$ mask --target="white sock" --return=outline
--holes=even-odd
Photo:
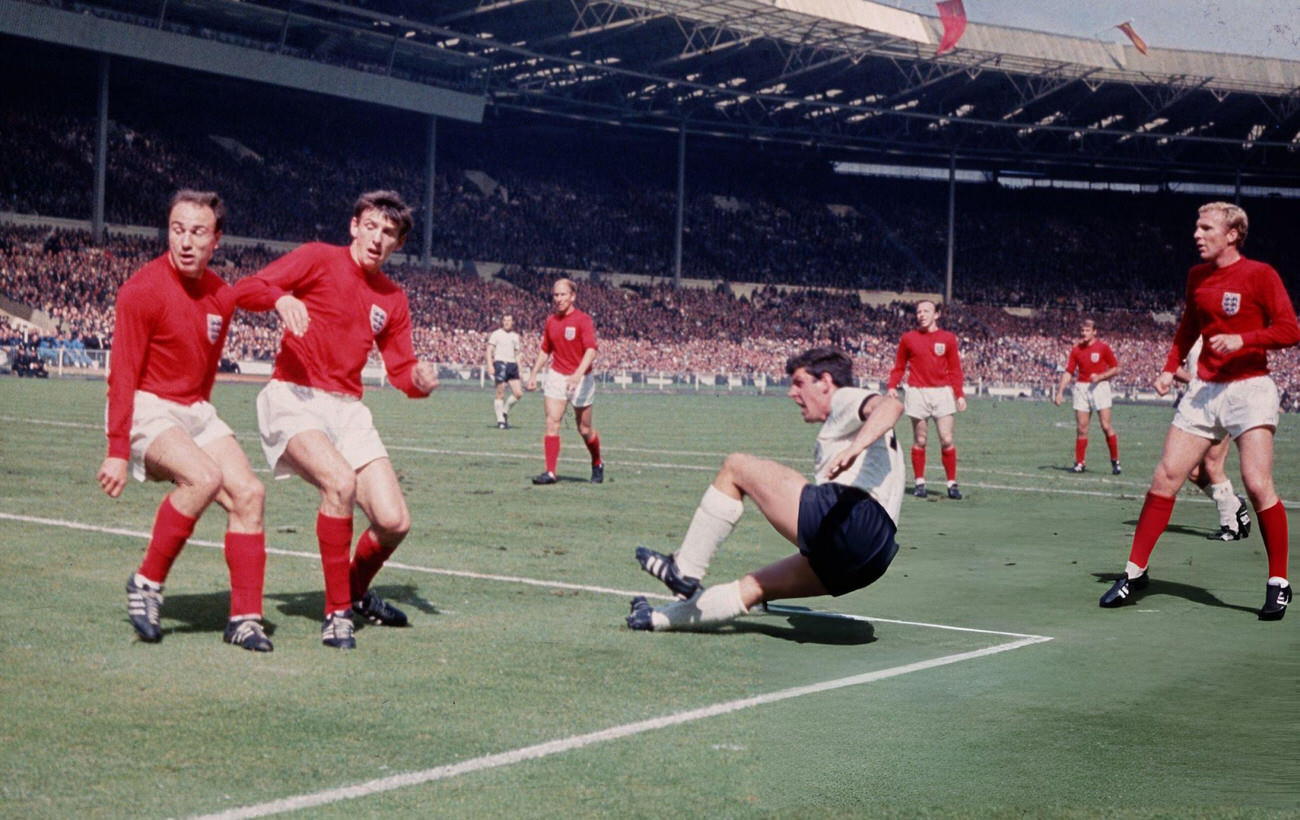
[[[494,409],[497,421],[500,423],[504,422],[504,415],[505,410],[503,401],[499,399],[494,399]]]
[[[1236,511],[1240,504],[1233,490],[1233,485],[1229,479],[1222,483],[1211,485],[1206,488],[1206,493],[1215,501],[1218,511],[1221,525],[1236,529]]]
[[[504,412],[508,414],[513,406],[519,400],[512,394],[508,394],[504,400]]]
[[[1267,584],[1274,585],[1279,585],[1284,588],[1289,587],[1289,581],[1285,578],[1274,576],[1268,578]]]
[[[1131,580],[1139,577],[1146,571],[1146,567],[1139,567],[1131,561],[1127,561],[1125,570],[1126,574]]]
[[[703,496],[681,545],[674,554],[679,573],[687,577],[703,578],[718,548],[731,533],[744,510],[743,502],[727,495],[710,484]]]
[[[149,579],[138,572],[133,576],[136,586],[159,592],[163,590],[163,584]]]
[[[690,629],[700,626],[728,621],[749,612],[741,600],[739,580],[722,585],[710,587],[691,599],[674,602],[652,609],[651,621],[655,631]]]

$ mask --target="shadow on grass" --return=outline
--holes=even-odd
[[[1204,528],[1191,527],[1170,523],[1163,532],[1184,535],[1198,536],[1207,540],[1217,540],[1210,536],[1217,535],[1218,529],[1211,530]],[[1136,527],[1138,521],[1137,517],[1123,522],[1126,526],[1132,527]]]
[[[1134,600],[1139,603],[1150,596],[1163,594],[1185,599],[1193,603],[1250,613],[1255,616],[1259,608],[1226,603],[1202,587],[1152,578],[1147,589],[1134,593]],[[1093,572],[1099,582],[1109,585],[1121,577],[1121,573]]]
[[[811,610],[800,612],[773,612],[759,618],[744,618],[708,628],[701,628],[693,631],[718,634],[758,634],[802,644],[816,644],[849,646],[864,645],[875,641],[873,625],[866,621],[829,615]]]

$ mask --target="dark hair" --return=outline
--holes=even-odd
[[[795,371],[801,368],[805,370],[812,376],[819,379],[824,374],[830,373],[832,382],[838,387],[852,386],[854,382],[853,375],[853,364],[851,358],[841,350],[831,347],[817,347],[805,351],[788,359],[785,368],[787,375],[793,375]]]
[[[210,208],[213,212],[215,217],[215,229],[218,233],[223,231],[225,218],[225,206],[218,194],[210,191],[200,191],[192,189],[180,189],[173,194],[168,204],[167,219],[170,220],[171,213],[178,203],[186,202]]]
[[[359,220],[365,211],[373,209],[379,211],[392,222],[397,229],[399,239],[404,239],[413,225],[412,213],[411,209],[397,192],[386,190],[377,190],[361,194],[354,204],[353,218]]]

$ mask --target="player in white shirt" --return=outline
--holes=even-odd
[[[898,399],[853,387],[852,360],[839,349],[822,347],[806,351],[786,362],[791,384],[788,395],[800,408],[805,422],[822,422],[814,450],[814,483],[789,466],[743,453],[728,456],[698,506],[681,546],[670,556],[639,546],[635,554],[642,568],[663,582],[680,600],[653,608],[644,596],[634,597],[627,623],[634,630],[690,629],[733,619],[770,600],[825,595],[842,595],[874,583],[886,570],[899,549],[895,540],[904,482],[904,464],[893,430],[904,409]],[[700,584],[717,549],[732,531],[749,496],[776,530],[799,548],[798,552],[729,583],[705,588]]]
[[[501,327],[493,331],[489,336],[486,349],[487,368],[492,372],[495,385],[494,411],[499,429],[508,429],[508,414],[513,405],[521,399],[523,394],[518,362],[521,344],[520,334],[513,330],[513,315],[507,314],[502,317]],[[506,391],[507,385],[511,393],[507,396]]]

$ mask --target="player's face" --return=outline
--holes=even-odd
[[[216,228],[216,216],[210,207],[191,202],[177,202],[170,212],[168,222],[169,254],[172,265],[182,275],[192,278],[200,278],[218,245],[220,233]]]
[[[1089,326],[1080,326],[1080,336],[1082,341],[1086,344],[1092,341],[1096,335],[1095,327]]]
[[[915,313],[918,325],[922,330],[929,330],[934,327],[936,320],[937,312],[934,304],[929,302],[921,302],[916,306]]]
[[[1226,216],[1221,212],[1214,209],[1199,214],[1194,235],[1200,258],[1205,261],[1217,261],[1227,252],[1234,249],[1238,236],[1236,229],[1229,229],[1226,225]]]
[[[815,378],[804,368],[798,368],[792,375],[788,396],[800,407],[803,418],[806,422],[824,422],[829,415],[831,394],[834,386],[828,373],[821,378]]]
[[[511,315],[503,316],[502,323],[502,328],[507,331],[511,331],[513,327],[514,323],[513,317]]]
[[[552,299],[554,310],[557,315],[566,315],[572,308],[574,300],[574,293],[572,288],[565,283],[558,283],[553,287],[552,294]]]
[[[378,272],[382,266],[394,252],[402,246],[403,239],[399,238],[398,229],[391,219],[377,209],[367,209],[359,216],[352,219],[350,227],[352,242],[350,249],[351,256],[358,265],[368,273]]]

